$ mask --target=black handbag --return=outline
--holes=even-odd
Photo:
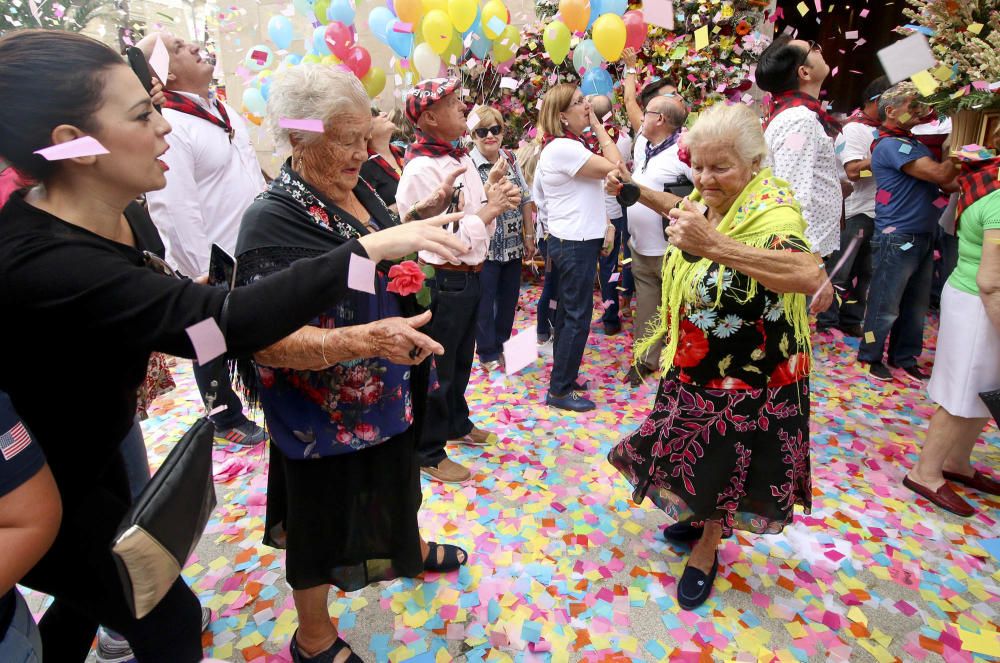
[[[146,616],[162,599],[178,577],[186,561],[194,550],[217,503],[212,472],[213,424],[204,416],[192,426],[171,451],[123,519],[112,545],[112,550],[130,609],[137,620]]]
[[[979,393],[979,396],[988,409],[995,421],[1000,422],[1000,390],[994,390],[992,391]]]

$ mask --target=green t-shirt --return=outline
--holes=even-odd
[[[979,292],[976,279],[982,257],[984,233],[986,230],[1000,228],[1000,190],[996,190],[967,207],[962,214],[958,225],[959,255],[957,264],[948,281],[951,286],[967,293],[978,296]]]

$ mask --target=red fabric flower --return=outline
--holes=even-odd
[[[738,378],[730,376],[721,378],[717,378],[709,381],[705,384],[705,388],[725,390],[749,390],[753,388],[748,384]]]
[[[678,344],[673,364],[679,367],[694,367],[708,354],[709,345],[704,332],[685,318],[680,323]]]
[[[687,130],[683,129],[677,143],[678,147],[678,160],[690,167],[691,163],[690,156],[690,152],[684,141],[684,135]]]
[[[412,261],[405,261],[391,267],[388,274],[390,280],[387,288],[388,292],[396,293],[401,296],[405,296],[418,293],[423,287],[425,277],[424,273],[416,263]]]
[[[769,387],[779,387],[794,383],[808,375],[810,368],[810,358],[804,353],[796,353],[777,366],[770,376],[768,384]]]

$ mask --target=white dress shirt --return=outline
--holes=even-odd
[[[224,105],[235,134],[232,143],[226,131],[209,121],[175,110],[164,108],[162,113],[173,129],[166,137],[169,149],[162,158],[169,167],[166,188],[146,194],[149,212],[164,241],[168,262],[182,273],[193,278],[208,273],[211,245],[215,243],[233,254],[243,213],[266,186],[245,123],[237,111]],[[217,117],[221,117],[214,105],[197,95],[181,92]]]
[[[466,253],[456,255],[462,264],[480,265],[486,258],[491,238],[495,229],[495,220],[487,225],[476,215],[486,202],[485,189],[477,169],[470,156],[464,156],[460,159],[450,156],[433,157],[418,156],[406,163],[397,187],[396,202],[401,218],[405,218],[412,207],[435,191],[452,171],[464,166],[466,170],[456,180],[456,185],[461,182],[465,216],[459,220],[457,235],[472,248]],[[445,265],[446,259],[429,251],[421,251],[418,256],[428,264]]]
[[[871,158],[871,145],[878,133],[878,129],[859,122],[848,122],[843,128],[836,142],[836,147],[841,165],[845,165],[851,161],[867,160]],[[849,218],[861,214],[874,218],[877,188],[876,182],[869,166],[867,176],[853,182],[853,191],[845,201],[845,216]]]
[[[682,177],[692,181],[691,168],[679,160],[679,145],[675,144],[652,157],[647,164],[645,151],[648,141],[645,136],[639,136],[635,144],[633,181],[656,191],[664,191],[664,185],[678,182]],[[637,202],[628,211],[628,226],[632,251],[644,256],[662,256],[669,246],[664,233],[661,213]]]
[[[825,132],[815,112],[803,106],[788,108],[773,118],[765,131],[765,138],[770,150],[773,171],[776,176],[789,182],[796,200],[800,205],[806,224],[806,235],[813,252],[825,257],[840,248],[840,222],[843,197],[840,182],[841,167],[835,155],[833,141]]]

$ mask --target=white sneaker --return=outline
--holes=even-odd
[[[551,338],[543,342],[538,343],[538,351],[539,355],[546,356],[553,356],[553,341]]]

